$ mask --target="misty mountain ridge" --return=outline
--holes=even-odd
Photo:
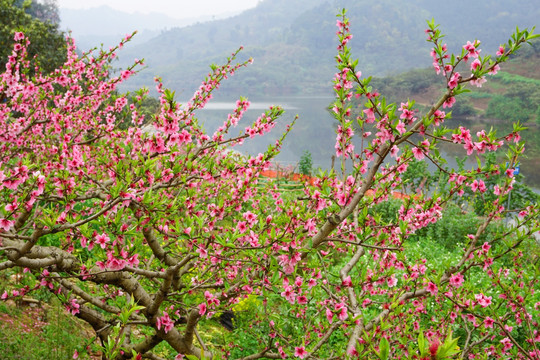
[[[426,20],[433,18],[438,22],[451,51],[458,52],[466,41],[481,40],[483,54],[495,53],[500,43],[505,43],[516,27],[533,27],[540,17],[540,9],[537,5],[537,0],[474,2],[466,0],[455,0],[451,4],[442,1],[420,0],[399,1],[381,0],[376,3],[366,0],[263,0],[255,7],[232,17],[163,30],[150,39],[137,34],[139,39],[125,47],[116,66],[125,67],[135,58],[144,58],[148,67],[123,86],[126,91],[146,86],[152,89],[154,76],[163,77],[166,86],[175,90],[183,97],[188,97],[208,72],[210,63],[219,64],[242,44],[244,48],[239,60],[253,57],[256,61],[224,84],[220,92],[224,97],[246,95],[258,97],[277,95],[313,95],[330,93],[337,42],[335,35],[336,14],[342,8],[347,8],[354,37],[350,43],[354,57],[359,59],[359,68],[366,75],[382,76],[431,65],[430,46],[425,39]]]
[[[138,12],[132,13],[117,10],[105,5],[87,9],[76,9],[60,8],[61,29],[71,32],[81,50],[86,50],[103,44],[107,47],[117,45],[125,35],[138,31],[137,36],[133,38],[131,45],[144,43],[173,28],[184,27],[192,24],[206,22],[236,15],[240,12],[229,12],[220,14],[197,17],[183,17],[180,13],[178,17],[172,17],[158,12],[142,13]]]

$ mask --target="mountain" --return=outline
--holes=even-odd
[[[137,30],[138,34],[133,40],[132,45],[143,43],[149,41],[153,38],[159,36],[161,32],[173,28],[183,27],[194,23],[213,20],[217,18],[222,18],[237,15],[237,13],[233,12],[211,16],[191,18],[175,18],[159,13],[152,12],[147,14],[139,13],[129,13],[116,10],[108,6],[101,6],[87,9],[74,9],[60,8],[61,28],[67,31],[71,31],[72,35],[76,40],[79,48],[85,50],[104,44],[105,47],[116,45],[125,35]]]
[[[506,42],[516,26],[531,28],[540,17],[540,10],[536,0],[493,0],[488,2],[463,0],[445,1],[419,0],[398,1],[394,0],[379,0],[375,2],[367,0],[262,0],[256,7],[233,17],[169,29],[148,41],[128,46],[120,54],[119,66],[125,66],[135,58],[144,58],[148,67],[126,85],[124,89],[134,89],[143,86],[153,87],[153,78],[160,75],[168,86],[187,98],[207,73],[211,63],[223,63],[226,57],[240,46],[245,45],[240,60],[252,57],[256,60],[248,69],[243,69],[223,86],[220,92],[224,97],[243,95],[256,96],[329,94],[333,75],[336,40],[335,14],[342,8],[347,8],[354,37],[351,42],[354,56],[360,59],[359,67],[364,74],[379,76],[398,73],[409,69],[429,66],[431,61],[429,44],[425,41],[426,20],[433,18],[441,25],[441,30],[449,35],[445,38],[451,50],[459,52],[462,45],[477,38],[481,40],[484,53],[494,53],[500,43]]]

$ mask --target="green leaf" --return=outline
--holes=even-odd
[[[175,92],[170,90],[171,89],[165,89],[164,93],[165,99],[169,102],[173,102],[174,100]]]
[[[422,330],[419,334],[418,339],[418,345],[421,358],[422,357],[426,355],[426,349],[425,338],[423,333]]]
[[[378,355],[380,360],[386,360],[388,359],[390,346],[388,341],[387,339],[383,337],[379,345],[379,353]]]
[[[455,338],[455,340],[452,336],[452,333],[450,333],[445,340],[445,342],[440,346],[436,356],[436,359],[443,359],[451,356],[456,354],[460,352],[460,350],[457,344],[459,338]]]

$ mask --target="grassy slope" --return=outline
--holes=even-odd
[[[71,359],[76,349],[80,351],[86,344],[91,343],[95,333],[87,324],[69,315],[58,302],[49,300],[50,301],[37,303],[23,301],[16,303],[12,301],[0,302],[0,349],[1,359],[8,360],[61,359]],[[101,359],[98,352],[90,356],[80,354],[82,359]]]

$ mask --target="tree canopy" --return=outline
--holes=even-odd
[[[59,67],[65,62],[66,50],[65,34],[59,30],[59,20],[58,11],[55,1],[47,1],[43,3],[23,1],[19,0],[0,0],[0,17],[2,20],[0,23],[0,68],[4,69],[10,55],[12,55],[12,49],[13,37],[16,32],[22,31],[32,40],[28,50],[30,58],[39,55],[37,58],[40,63],[40,69],[46,72],[50,72]]]
[[[235,146],[271,132],[284,110],[272,105],[250,124],[239,125],[251,102],[241,96],[219,129],[207,134],[197,116],[224,80],[252,62],[236,62],[237,50],[222,66],[214,65],[189,102],[182,106],[158,80],[159,111],[148,119],[139,111],[147,91],[141,90],[130,105],[126,96],[116,94],[117,85],[133,76],[140,61],[113,76],[107,68],[129,36],[116,48],[80,56],[70,42],[62,70],[32,75],[33,66],[27,53],[28,37],[20,31],[14,34],[13,54],[0,78],[0,92],[5,99],[0,106],[0,275],[16,273],[23,279],[2,289],[0,299],[18,299],[40,291],[53,293],[70,313],[92,325],[100,344],[95,345],[105,359],[222,358],[259,359],[449,359],[453,357],[534,359],[539,357],[538,244],[532,235],[539,230],[540,205],[525,201],[512,208],[506,204],[515,183],[515,168],[524,150],[519,123],[506,134],[445,127],[447,113],[469,85],[480,85],[525,43],[537,36],[526,30],[518,30],[495,57],[481,56],[477,42],[469,40],[457,54],[451,56],[436,23],[430,21],[426,33],[432,47],[433,68],[440,77],[444,92],[433,106],[422,113],[412,100],[392,104],[370,86],[371,78],[363,76],[349,46],[350,25],[344,9],[338,16],[336,72],[333,82],[335,100],[330,108],[338,124],[335,135],[336,170],[320,173],[294,193],[261,178],[285,140],[288,130],[264,153],[247,157],[235,151]],[[423,246],[436,239],[420,239],[415,235],[441,221],[446,210],[454,211],[459,203],[481,204],[482,216],[474,217],[475,224],[440,250],[431,253]],[[478,161],[477,168],[450,168],[437,149],[445,142],[476,155],[504,150],[507,157],[503,163]],[[440,184],[429,191],[406,194],[408,167],[427,160],[437,166]],[[73,357],[89,357],[89,344],[82,343]],[[515,216],[516,227],[504,226],[505,216]],[[218,318],[231,330],[214,330]],[[354,109],[353,98],[363,98],[362,109]],[[355,147],[351,138],[360,136],[362,146]],[[126,111],[132,123],[126,125]]]

